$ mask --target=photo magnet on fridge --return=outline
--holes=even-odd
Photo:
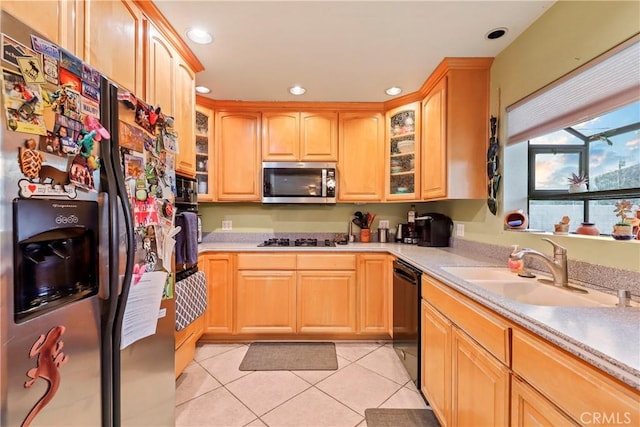
[[[58,46],[54,44],[35,35],[31,35],[31,40],[33,49],[38,52],[44,55],[54,59],[57,61],[60,57],[60,50]]]
[[[82,68],[83,64],[81,60],[63,49],[60,49],[60,67],[67,70],[80,78],[82,75]]]
[[[19,67],[19,64],[17,60],[18,57],[30,57],[39,58],[41,55],[26,46],[13,39],[5,34],[2,34],[2,59],[6,62],[16,67]]]
[[[33,83],[27,83],[21,74],[14,73],[7,70],[3,70],[3,87],[5,112],[7,119],[7,126],[9,130],[33,134],[46,135],[47,130],[43,116],[43,105],[40,85]]]
[[[148,106],[144,103],[138,100],[136,108],[135,122],[139,125],[146,131],[153,134],[153,127],[150,122],[150,110]]]

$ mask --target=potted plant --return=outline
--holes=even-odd
[[[587,186],[588,178],[585,174],[581,173],[577,175],[574,173],[572,173],[572,176],[568,178],[569,183],[570,183],[568,192],[570,193],[587,192],[588,190]]]
[[[617,239],[622,239],[627,240],[633,238],[632,231],[632,224],[629,222],[627,222],[627,213],[631,212],[632,205],[630,201],[626,200],[622,200],[614,204],[616,205],[614,211],[621,220],[614,225],[613,233],[613,237]]]

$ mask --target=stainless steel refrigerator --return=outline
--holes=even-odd
[[[174,425],[174,336],[175,324],[171,251],[173,224],[173,153],[175,141],[170,117],[164,116],[158,106],[149,106],[95,70],[3,11],[0,11],[2,86],[0,118],[0,426],[41,425],[53,426]]]

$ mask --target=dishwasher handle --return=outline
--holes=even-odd
[[[393,266],[393,271],[394,277],[408,282],[413,285],[418,285],[420,282],[421,272],[403,264],[394,261]]]

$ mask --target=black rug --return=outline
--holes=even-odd
[[[244,371],[264,371],[287,370],[337,370],[338,366],[335,347],[335,344],[331,342],[264,342],[259,343],[252,343],[240,365],[239,370]]]
[[[439,427],[440,425],[433,412],[429,409],[406,409],[384,408],[370,408],[365,410],[365,416],[367,427]]]

